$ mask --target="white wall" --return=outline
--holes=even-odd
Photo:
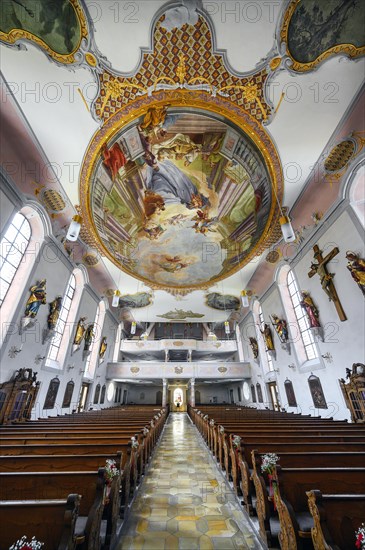
[[[277,381],[281,405],[288,411],[325,417],[332,416],[338,419],[350,419],[350,414],[347,408],[337,379],[345,377],[345,369],[351,367],[353,362],[364,362],[365,338],[365,328],[364,324],[365,302],[361,291],[353,280],[347,268],[346,251],[351,249],[364,258],[364,249],[361,226],[349,207],[333,213],[326,222],[314,230],[296,258],[290,262],[297,279],[299,289],[308,291],[319,310],[321,323],[324,329],[324,342],[319,340],[317,344],[319,359],[311,362],[300,362],[295,352],[295,345],[291,343],[291,355],[281,348],[279,340],[273,328],[272,329],[277,356],[273,362],[274,368],[280,371],[268,375],[262,360],[262,352],[260,362],[254,361],[248,337],[255,336],[252,313],[248,314],[240,326],[245,356],[251,362],[253,375],[250,383],[261,383],[264,401],[270,402],[265,381]],[[316,243],[323,252],[323,256],[327,254],[335,247],[339,247],[339,253],[328,265],[329,272],[335,273],[334,282],[340,300],[347,316],[347,321],[341,322],[334,307],[322,289],[319,277],[308,278],[308,274],[313,257],[313,247]],[[276,281],[260,299],[265,320],[269,321],[269,315],[274,313],[287,319]],[[308,378],[312,373],[320,378],[328,409],[315,409],[313,403],[308,384]],[[288,407],[284,384],[287,378],[293,382],[298,408]],[[327,361],[322,355],[332,355],[332,362]],[[264,349],[260,341],[260,352]]]
[[[79,372],[84,368],[86,359],[82,360],[82,348],[71,356],[73,338],[78,319],[82,316],[86,316],[88,324],[94,322],[96,310],[101,297],[96,294],[88,284],[84,286],[76,318],[67,324],[66,329],[68,336],[68,348],[64,362],[57,368],[46,367],[44,358],[36,365],[36,357],[40,356],[45,358],[49,349],[50,341],[43,344],[42,332],[46,326],[49,309],[48,303],[54,300],[57,295],[64,295],[71,274],[75,266],[65,254],[63,250],[52,237],[46,237],[45,241],[40,243],[40,250],[28,279],[24,283],[23,291],[20,296],[13,297],[18,301],[13,317],[9,320],[11,326],[0,352],[1,365],[0,382],[4,382],[10,379],[15,371],[21,368],[29,368],[38,373],[37,379],[41,383],[35,407],[32,413],[34,418],[52,416],[69,412],[76,408],[78,401],[83,376]],[[95,387],[97,383],[109,385],[105,375],[109,354],[111,358],[114,349],[118,323],[110,311],[107,311],[103,325],[97,332],[97,337],[94,344],[99,349],[101,335],[108,337],[108,347],[103,363],[96,368],[94,378],[87,381],[92,385],[87,405],[93,401]],[[29,294],[29,288],[44,277],[46,281],[47,304],[40,307],[34,327],[28,329],[20,336],[19,328]],[[12,216],[19,208],[16,195],[12,200],[12,194],[8,192],[5,182],[1,181],[1,199],[6,198],[1,202],[2,224],[2,235]],[[50,380],[57,376],[60,382],[55,408],[46,410],[43,407]],[[70,407],[66,409],[61,407],[67,382],[72,379],[75,383],[74,390]],[[13,359],[9,355],[9,350],[13,347],[19,349],[22,345],[22,350]],[[103,407],[111,407],[114,403],[114,397],[109,402],[106,397]]]

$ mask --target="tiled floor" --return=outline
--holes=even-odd
[[[141,549],[145,550],[204,549],[219,549],[223,550],[236,549],[262,550],[262,546],[252,530],[250,523],[229,486],[215,464],[198,432],[186,413],[172,413],[169,417],[160,442],[130,512],[118,550]]]

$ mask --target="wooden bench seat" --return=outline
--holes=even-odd
[[[0,501],[0,532],[1,548],[7,549],[25,534],[30,541],[33,536],[39,541],[44,542],[44,549],[51,550],[74,550],[75,546],[75,527],[79,512],[80,498],[78,494],[71,494],[66,498],[51,500],[16,500]]]
[[[318,490],[313,490],[307,492],[309,510],[313,518],[314,527],[311,532],[313,544],[315,548],[328,548],[332,550],[347,550],[347,548],[354,548],[355,534],[365,518],[365,494],[323,494]]]

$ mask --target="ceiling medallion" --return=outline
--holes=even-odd
[[[98,249],[122,270],[153,288],[189,291],[210,286],[236,272],[254,256],[259,248],[266,248],[272,232],[278,224],[278,209],[272,194],[272,185],[276,188],[279,199],[282,195],[282,175],[280,162],[273,144],[261,125],[224,98],[208,98],[206,93],[199,91],[174,90],[156,93],[152,98],[142,98],[127,106],[106,122],[90,143],[81,171],[80,188],[80,203],[85,230],[98,244]]]
[[[327,172],[337,172],[345,167],[353,156],[355,152],[356,148],[354,141],[349,139],[346,139],[333,147],[327,157],[324,163],[324,167]]]

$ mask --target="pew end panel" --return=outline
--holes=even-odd
[[[65,499],[50,500],[46,499],[42,500],[0,501],[0,537],[2,548],[7,549],[25,534],[30,541],[33,536],[39,541],[44,543],[44,547],[48,550],[74,550],[76,542],[75,531],[75,527],[78,516],[81,497],[76,494],[71,494]]]

